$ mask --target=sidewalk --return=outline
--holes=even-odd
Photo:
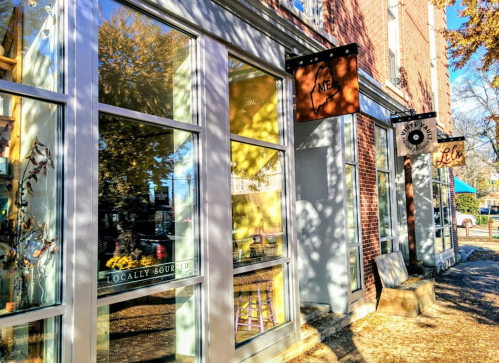
[[[479,249],[469,256],[467,261],[451,268],[436,278],[436,294],[437,302],[416,318],[405,318],[374,313],[353,323],[331,338],[317,345],[313,350],[289,362],[295,363],[328,362],[408,363],[449,362],[468,362],[478,363],[499,362],[499,240],[485,238],[481,241],[468,241],[463,236],[459,243],[466,249]]]

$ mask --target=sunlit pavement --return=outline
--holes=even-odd
[[[468,247],[475,246],[479,251],[472,255],[467,262],[456,265],[436,278],[436,294],[437,302],[416,318],[407,318],[375,313],[357,321],[334,336],[319,344],[312,350],[290,362],[296,363],[329,362],[407,363],[448,362],[469,362],[478,363],[499,362],[499,242],[489,238],[467,242],[463,237],[459,244]]]

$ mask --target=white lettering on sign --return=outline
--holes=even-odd
[[[194,266],[194,260],[189,261],[184,261],[175,263],[171,263],[131,270],[116,271],[108,272],[106,275],[106,280],[108,284],[120,284],[143,280],[156,277],[166,276],[177,273],[187,271]]]

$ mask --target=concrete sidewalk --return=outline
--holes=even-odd
[[[416,318],[406,318],[374,313],[353,323],[322,343],[317,345],[310,351],[291,361],[295,363],[328,362],[377,362],[382,363],[425,362],[471,362],[476,363],[499,362],[499,241],[467,241],[463,238],[460,242],[464,250],[475,249],[475,253],[468,257],[468,261],[457,265],[436,277],[436,294],[437,302]]]

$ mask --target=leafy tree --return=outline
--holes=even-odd
[[[462,213],[477,215],[479,214],[479,205],[477,200],[473,195],[469,194],[460,194],[456,199],[456,210]]]
[[[462,135],[476,139],[481,140],[481,143],[488,142],[492,147],[496,161],[499,161],[499,88],[494,84],[494,80],[499,74],[499,64],[491,66],[488,71],[482,70],[483,61],[472,60],[465,68],[466,72],[457,80],[452,84],[452,100],[454,115],[454,119],[460,120],[468,126],[462,129]]]
[[[499,59],[499,0],[432,0],[435,5],[442,8],[446,6],[460,6],[464,9],[458,11],[458,16],[467,20],[456,30],[443,30],[449,45],[450,54],[453,59],[453,66],[457,69],[462,68],[478,50],[484,50],[483,61],[480,71],[488,71],[491,66],[498,63]],[[499,76],[494,78],[495,87],[499,86]]]
[[[145,15],[124,6],[120,6],[109,19],[102,19],[99,29],[99,97],[100,102],[141,112],[156,115],[173,119],[174,74],[189,55],[189,44],[190,38],[184,34],[161,23]]]
[[[476,117],[474,112],[456,112],[453,116],[453,130],[454,134],[466,137],[465,145],[466,161],[467,166],[457,167],[453,168],[455,176],[472,186],[477,190],[477,198],[484,198],[490,191],[491,187],[488,182],[490,176],[496,169],[496,163],[494,163],[494,153],[490,143],[485,140],[483,136],[484,127],[479,121],[480,119]]]

